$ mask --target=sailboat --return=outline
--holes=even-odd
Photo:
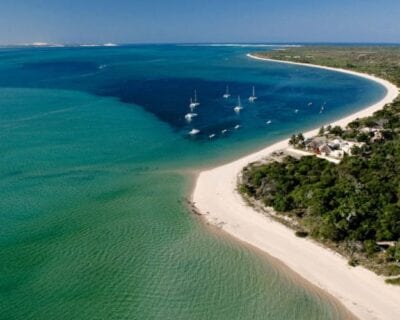
[[[192,97],[191,99],[190,97],[190,102],[189,107],[191,111],[193,111],[195,107],[193,101]]]
[[[201,131],[197,129],[195,129],[193,128],[189,133],[189,135],[193,136],[199,133]]]
[[[251,102],[254,102],[257,98],[257,96],[255,94],[255,88],[253,85],[252,91],[252,95],[247,99]]]
[[[185,115],[185,119],[189,122],[193,119],[192,118],[197,116],[197,114],[195,113],[188,113]]]
[[[324,110],[326,105],[326,101],[324,101],[320,109],[320,114],[323,113]]]
[[[235,108],[234,106],[234,111],[237,113],[239,113],[243,108],[241,104],[241,100],[239,95],[238,98],[238,104]]]
[[[226,92],[223,96],[224,99],[227,99],[231,96],[229,92],[229,88],[227,85],[226,90]]]
[[[195,89],[194,94],[194,102],[191,98],[190,103],[190,105],[189,106],[191,110],[192,110],[201,104],[197,101],[197,92]]]

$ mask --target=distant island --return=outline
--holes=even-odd
[[[198,177],[193,193],[192,200],[196,209],[208,222],[280,260],[306,280],[329,293],[360,319],[396,319],[400,314],[400,244],[400,102],[398,98],[400,81],[400,47],[370,46],[361,47],[317,46],[305,46],[248,54],[249,58],[267,63],[279,63],[323,69],[362,77],[380,84],[386,88],[386,94],[381,100],[355,113],[305,133],[297,133],[286,139],[225,165],[201,172]]]

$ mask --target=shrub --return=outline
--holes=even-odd
[[[355,266],[359,265],[359,263],[357,259],[353,257],[348,261],[348,264],[353,267],[357,267]]]

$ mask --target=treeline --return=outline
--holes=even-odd
[[[285,50],[262,52],[258,53],[257,55],[273,59],[322,65],[331,67],[342,68],[372,74],[386,79],[400,86],[400,46],[333,46],[303,46],[294,48],[286,48]]]

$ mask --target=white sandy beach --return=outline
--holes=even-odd
[[[264,149],[222,166],[199,173],[193,193],[192,199],[197,209],[211,224],[221,224],[223,230],[280,260],[291,269],[314,285],[324,290],[340,301],[347,309],[360,319],[400,319],[400,287],[385,284],[383,278],[362,267],[350,267],[344,257],[323,247],[312,240],[296,237],[294,231],[254,210],[245,203],[241,196],[236,190],[237,178],[243,167],[268,155],[274,151],[283,149],[288,146],[288,140],[283,140]],[[297,64],[318,68],[341,72],[362,77],[379,83],[387,88],[387,94],[382,100],[358,112],[330,124],[344,126],[357,118],[365,117],[370,115],[395,99],[399,92],[396,86],[385,80],[373,76],[345,70],[306,64]],[[255,59],[294,64],[298,63],[276,61],[247,55]],[[318,128],[305,133],[305,137],[317,134]]]

